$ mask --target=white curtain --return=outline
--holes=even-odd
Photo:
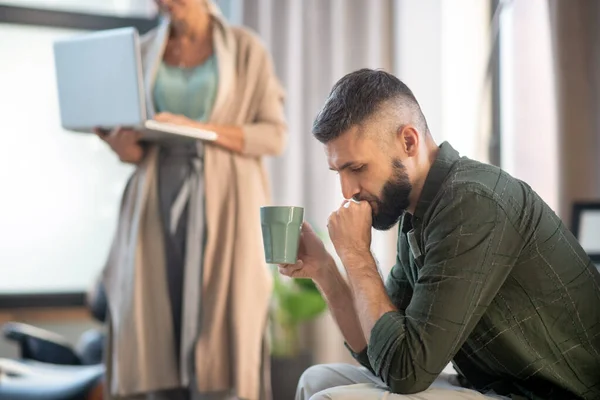
[[[311,136],[312,123],[333,84],[345,74],[361,67],[381,68],[392,71],[391,17],[385,18],[390,15],[391,1],[347,0],[244,0],[243,24],[257,31],[272,53],[278,74],[287,92],[286,104],[289,127],[289,143],[284,156],[270,162],[270,169],[274,191],[274,201],[279,204],[306,206],[308,220],[322,230],[329,213],[341,203],[342,199],[336,175],[328,170],[322,145]]]
[[[287,92],[286,107],[289,126],[289,143],[284,156],[268,161],[275,204],[305,206],[306,219],[320,232],[326,235],[326,222],[330,213],[340,205],[343,199],[337,176],[328,169],[323,147],[311,134],[312,123],[334,83],[345,74],[362,67],[379,68],[393,72],[392,1],[354,0],[244,0],[240,22],[258,32],[273,56],[277,72]],[[346,361],[350,359],[343,346],[343,339],[329,316],[325,315],[314,325],[308,341],[317,362]],[[384,269],[388,269],[395,254],[395,232],[376,233],[373,248]]]

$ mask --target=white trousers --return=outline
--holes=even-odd
[[[450,374],[442,373],[428,389],[420,393],[408,395],[392,394],[384,383],[365,368],[346,364],[328,364],[313,366],[305,371],[299,382],[296,394],[296,400],[441,400],[471,400],[504,399],[508,398],[492,394],[483,395],[479,392],[453,385],[449,380]]]

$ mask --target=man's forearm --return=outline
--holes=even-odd
[[[334,319],[343,335],[348,346],[357,354],[367,347],[367,342],[363,333],[357,313],[352,291],[337,269],[333,260],[331,260],[332,265],[327,268],[328,272],[324,278],[316,282],[328,305]]]
[[[355,302],[358,317],[367,343],[369,342],[372,330],[378,320],[386,313],[392,311],[398,311],[392,303],[386,291],[385,286],[377,269],[376,262],[370,254],[368,256],[346,260],[344,264],[347,271]]]

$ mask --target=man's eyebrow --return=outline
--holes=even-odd
[[[334,168],[330,166],[329,169],[332,171],[341,171],[348,168],[349,167],[356,162],[352,161],[350,161],[345,163],[338,169]]]

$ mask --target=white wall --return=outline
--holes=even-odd
[[[2,144],[0,148],[0,293],[42,291],[83,291],[88,287],[105,262],[117,219],[117,212],[123,187],[131,169],[121,163],[96,136],[64,132],[60,126],[52,50],[52,40],[76,33],[72,31],[0,24],[0,38],[11,38],[0,42],[0,106],[2,110]]]

